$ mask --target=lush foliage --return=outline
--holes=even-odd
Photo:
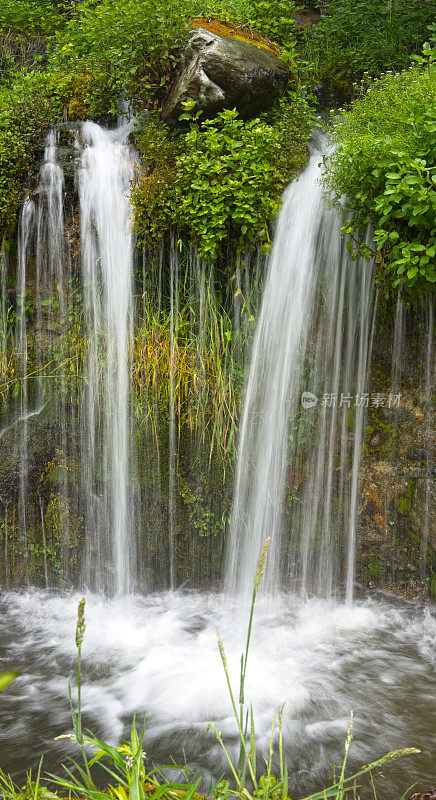
[[[18,208],[23,198],[24,187],[29,185],[29,178],[36,147],[42,144],[44,134],[48,127],[59,119],[65,99],[66,86],[61,76],[49,73],[23,71],[16,74],[11,82],[0,88],[0,236],[13,225]]]
[[[115,109],[122,91],[136,107],[152,104],[160,99],[177,63],[179,50],[189,32],[189,20],[198,16],[206,17],[215,16],[242,22],[246,25],[259,25],[261,32],[277,38],[289,47],[292,42],[293,20],[285,15],[291,3],[281,0],[273,14],[273,5],[262,0],[205,0],[161,0],[154,2],[139,0],[102,0],[98,3],[86,0],[78,5],[65,26],[52,41],[51,63],[64,72],[84,73],[106,77],[107,92]]]
[[[52,0],[10,0],[2,0],[0,8],[0,34],[9,31],[20,31],[28,35],[41,33],[47,35],[52,34],[63,25],[63,19],[62,12],[66,10],[68,3],[61,0],[57,3]]]
[[[168,0],[152,3],[139,0],[104,0],[100,3],[86,2],[79,5],[65,27],[58,35],[52,45],[51,61],[64,72],[104,75],[110,100],[114,108],[118,105],[120,92],[124,92],[136,104],[147,103],[156,93],[166,80],[176,57],[175,52],[188,28],[188,4]]]
[[[360,79],[365,72],[375,76],[390,68],[398,69],[407,67],[410,54],[420,49],[428,34],[428,28],[434,17],[434,4],[425,0],[381,0],[377,2],[370,0],[327,0],[320,4],[324,12],[322,19],[310,32],[306,45],[307,53],[314,66],[317,77],[329,81],[340,90],[349,93],[353,81]]]
[[[284,0],[274,6],[264,0],[161,0],[157,3],[146,0],[86,0],[78,3],[30,0],[17,5],[6,0],[0,13],[1,69],[4,87],[0,94],[0,187],[2,194],[0,229],[4,232],[12,223],[28,183],[28,172],[46,127],[62,115],[82,119],[116,110],[121,94],[135,109],[159,107],[170,84],[182,45],[189,31],[190,20],[199,15],[233,21],[250,36],[255,24],[264,35],[277,38],[290,53],[294,21],[287,13],[295,4]],[[186,136],[173,134],[151,114],[138,136],[138,145],[148,162],[155,161],[153,173],[136,194],[141,232],[162,232],[175,223],[198,238],[203,253],[214,257],[219,241],[236,231],[238,240],[262,233],[267,240],[267,227],[276,210],[283,185],[305,161],[304,145],[309,129],[308,105],[294,94],[275,114],[276,118],[249,123],[220,117],[215,124],[194,125]],[[194,173],[197,185],[186,200]],[[193,204],[196,199],[201,207],[202,220]],[[241,183],[248,177],[246,198]],[[233,191],[239,179],[238,197]],[[218,221],[215,232],[210,228]],[[229,132],[222,130],[229,123]]]
[[[305,143],[309,134],[311,119],[307,103],[295,95],[289,95],[268,119],[267,115],[243,123],[235,110],[225,110],[214,119],[201,122],[195,117],[186,136],[162,132],[162,126],[154,119],[146,123],[138,141],[147,162],[151,164],[150,172],[139,179],[133,194],[137,226],[140,235],[160,236],[173,225],[190,234],[197,243],[202,257],[212,260],[217,257],[220,246],[224,241],[241,247],[256,240],[269,242],[269,227],[278,209],[283,188],[306,161]],[[191,119],[187,112],[184,117]]]
[[[248,17],[251,23],[259,32],[282,45],[286,51],[290,51],[295,42],[295,31],[296,23],[291,15],[297,4],[292,0],[252,0],[248,12]]]
[[[405,299],[409,300],[434,289],[435,280],[436,230],[435,222],[436,200],[436,123],[434,115],[436,104],[436,71],[431,69],[431,52],[429,46],[423,65],[398,74],[388,74],[370,84],[366,93],[335,123],[333,136],[338,148],[328,161],[326,175],[327,185],[338,199],[345,193],[349,198],[348,207],[353,213],[353,224],[346,227],[355,235],[369,223],[375,228],[374,239],[377,250],[378,278],[387,292],[402,285]]]

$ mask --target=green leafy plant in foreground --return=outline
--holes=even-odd
[[[12,681],[19,675],[19,671],[10,671],[6,672],[0,673],[0,692],[7,688]]]

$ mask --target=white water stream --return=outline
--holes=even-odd
[[[283,583],[298,585],[303,594],[310,589],[328,597],[345,583],[348,602],[353,598],[357,499],[366,388],[371,347],[371,322],[375,316],[370,264],[361,261],[351,262],[341,239],[341,214],[326,207],[321,183],[323,151],[315,144],[308,167],[298,180],[288,187],[279,216],[254,343],[246,390],[240,435],[226,585],[229,592],[250,597],[258,555],[266,537],[271,539],[267,561],[266,590],[274,593]],[[293,496],[298,488],[302,499]]]
[[[89,339],[87,374],[87,447],[83,457],[88,480],[88,533],[87,582],[99,589],[111,593],[123,594],[131,589],[131,563],[133,555],[133,505],[129,488],[129,472],[132,454],[129,444],[129,370],[132,336],[132,297],[133,235],[130,217],[129,193],[135,167],[131,151],[125,143],[132,126],[127,123],[113,131],[107,131],[92,122],[83,124],[82,134],[85,146],[79,174],[83,281],[85,310]],[[96,416],[101,394],[103,398],[104,415],[99,438]],[[101,336],[105,346],[105,361],[101,363]]]

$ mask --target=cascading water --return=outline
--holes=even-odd
[[[27,466],[28,432],[27,424],[28,412],[28,384],[27,351],[26,300],[26,274],[27,256],[31,238],[35,207],[33,202],[27,198],[23,206],[19,226],[17,277],[17,349],[19,354],[20,368],[20,389],[17,394],[16,407],[16,415],[21,421],[17,442],[19,453],[19,488],[18,507],[20,535],[23,541],[25,556],[25,563],[27,567]],[[25,571],[27,581],[27,568]]]
[[[431,477],[433,446],[434,420],[434,411],[432,400],[436,384],[436,360],[434,356],[434,298],[430,296],[427,302],[425,370],[425,409],[424,407],[426,452],[425,465],[426,477],[424,522],[421,547],[421,577],[425,578],[427,563],[427,557],[430,529],[430,511],[432,499],[431,495],[432,491]]]
[[[170,250],[170,363],[169,386],[169,448],[168,469],[169,479],[168,484],[169,488],[168,495],[169,519],[169,581],[171,590],[175,588],[175,574],[174,529],[175,481],[176,447],[175,390],[175,345],[176,327],[178,315],[178,268],[177,255],[175,249],[175,243],[172,239]]]
[[[134,449],[132,445],[129,384],[132,335],[132,307],[133,237],[128,196],[135,166],[130,148],[124,143],[132,126],[124,123],[114,131],[106,131],[92,123],[85,123],[76,139],[80,209],[80,230],[82,261],[83,304],[86,327],[84,340],[86,371],[85,390],[68,380],[71,358],[66,342],[74,322],[74,305],[71,301],[78,289],[74,282],[66,221],[64,173],[58,158],[57,132],[51,131],[48,135],[37,188],[23,206],[19,222],[16,305],[16,350],[19,355],[20,383],[16,397],[13,422],[0,431],[0,436],[14,426],[19,475],[18,494],[19,527],[27,577],[27,520],[30,504],[28,476],[30,470],[28,420],[40,414],[47,404],[56,443],[57,461],[61,466],[57,483],[60,492],[55,498],[58,531],[62,533],[59,544],[62,580],[69,579],[71,556],[70,532],[80,519],[77,487],[72,486],[67,467],[82,460],[82,476],[78,483],[86,498],[86,555],[83,579],[86,585],[110,593],[126,593],[131,589],[130,564],[134,554],[132,479],[128,464],[135,475]],[[41,496],[46,493],[43,475],[36,489],[36,518],[31,523],[41,528],[44,582],[48,583],[46,527]],[[32,381],[28,380],[28,341],[32,343]],[[6,302],[5,277],[2,269],[2,304]],[[7,327],[6,312],[2,306],[2,326]],[[55,373],[50,369],[53,363],[59,365]],[[31,321],[31,335],[28,331],[28,317]]]
[[[320,178],[322,152],[314,146],[308,167],[301,177],[288,188],[278,222],[253,349],[242,418],[227,572],[227,590],[249,596],[258,555],[264,539],[271,538],[266,579],[268,591],[274,591],[281,585],[285,538],[285,487],[302,489],[302,499],[292,498],[290,512],[291,540],[287,556],[288,572],[304,591],[311,589],[330,596],[341,557],[340,535],[346,539],[346,595],[351,601],[353,585],[358,477],[368,364],[372,307],[371,266],[360,261],[352,265],[341,242],[339,213],[326,208]],[[354,443],[349,448],[348,415],[354,414]],[[336,464],[338,448],[340,452],[339,469]]]
[[[88,122],[83,125],[82,134],[85,146],[82,157],[79,182],[84,299],[89,339],[87,366],[87,437],[85,458],[88,482],[88,542],[87,573],[92,585],[101,590],[123,594],[131,589],[132,532],[134,525],[129,460],[131,454],[129,415],[129,370],[132,336],[132,293],[133,237],[128,196],[135,168],[131,151],[125,143],[132,126],[128,123],[112,131],[106,131],[94,123]],[[96,414],[101,394],[103,398],[103,416],[101,436],[97,435]],[[103,370],[99,357],[101,336],[104,341],[105,352]]]
[[[188,338],[199,388],[207,367],[214,276],[192,248],[185,265],[173,243],[152,265],[144,247],[142,323],[135,320],[135,339],[145,336],[137,391],[150,392],[150,416],[133,421],[131,387],[133,241],[127,197],[134,168],[125,125],[112,132],[88,122],[76,136],[75,164],[80,203],[80,235],[69,217],[56,134],[49,137],[38,188],[21,210],[16,300],[21,392],[13,401],[11,419],[0,430],[0,440],[14,431],[19,466],[15,494],[2,494],[5,582],[13,575],[23,549],[18,537],[28,537],[30,561],[39,559],[39,585],[69,587],[86,583],[86,634],[83,651],[85,724],[112,741],[126,735],[133,711],[146,715],[145,750],[156,764],[186,756],[190,765],[217,777],[226,771],[216,739],[205,732],[207,721],[217,722],[233,754],[238,747],[213,629],[216,625],[223,637],[234,685],[240,670],[240,598],[218,593],[174,591],[122,597],[155,570],[162,586],[177,585],[182,557],[189,562],[186,575],[196,587],[205,570],[209,579],[219,560],[209,543],[222,538],[223,505],[200,505],[197,494],[205,473],[215,496],[209,447],[205,452],[202,429],[180,447],[180,418],[175,396],[182,348]],[[329,780],[331,764],[341,759],[350,708],[357,710],[350,764],[357,766],[395,747],[413,744],[424,750],[420,761],[402,764],[384,789],[385,800],[396,800],[409,782],[430,776],[433,736],[429,711],[435,626],[429,610],[369,597],[348,607],[332,598],[340,579],[350,600],[353,588],[360,453],[368,398],[366,388],[377,304],[371,288],[371,266],[349,260],[340,241],[340,216],[324,206],[319,180],[321,152],[315,148],[307,171],[287,191],[269,269],[246,393],[227,584],[233,592],[248,592],[262,540],[273,537],[267,587],[274,591],[284,572],[288,585],[331,598],[327,601],[282,591],[272,605],[259,596],[247,674],[246,697],[253,704],[259,755],[268,753],[271,717],[284,702],[284,756],[289,766],[290,794],[303,794]],[[2,696],[3,724],[0,730],[1,766],[22,778],[24,750],[27,765],[47,752],[46,768],[58,773],[60,760],[75,753],[70,739],[54,740],[71,728],[66,691],[75,660],[74,632],[78,594],[50,590],[7,591],[0,599],[0,642],[6,654],[0,668],[18,667],[23,673]],[[232,311],[241,331],[226,331],[235,340],[248,322],[250,276],[242,258],[236,268],[237,298]],[[31,424],[46,415],[43,430],[52,436],[43,475],[35,469]],[[165,356],[155,362],[169,377],[167,394],[142,379],[152,347]],[[425,396],[430,410],[433,378],[433,310],[427,311]],[[71,353],[65,343],[76,327],[81,333],[76,349],[83,347],[85,370],[69,380]],[[184,304],[179,277],[191,285],[189,331],[179,329],[179,312]],[[26,342],[36,349],[37,382],[27,373]],[[157,321],[151,335],[147,325],[150,297],[156,295]],[[56,575],[52,549],[57,534],[61,539],[60,576]],[[82,541],[87,546],[84,578],[81,561],[70,567]],[[6,260],[2,267],[2,325],[6,316]],[[37,313],[22,313],[33,287]],[[169,350],[160,329],[165,312],[169,320]],[[13,506],[17,495],[24,515],[17,527]],[[81,305],[70,298],[83,289],[83,326]],[[61,364],[55,376],[49,371],[53,356]],[[145,447],[150,428],[157,445]],[[141,473],[141,497],[136,488],[137,473]],[[191,554],[201,552],[199,568]],[[250,279],[260,282],[260,267]]]

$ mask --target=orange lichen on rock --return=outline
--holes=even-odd
[[[213,18],[196,18],[189,21],[193,27],[200,27],[220,36],[231,38],[250,43],[258,47],[264,48],[277,55],[281,56],[281,49],[273,42],[261,36],[246,24],[240,24],[218,20]]]

